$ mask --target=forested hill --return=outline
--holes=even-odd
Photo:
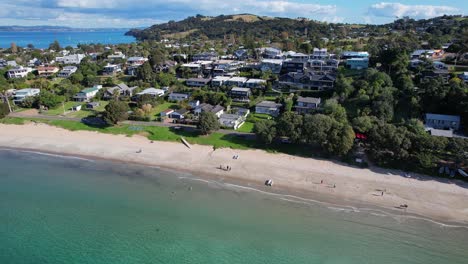
[[[460,33],[457,31],[468,27],[468,21],[467,17],[461,16],[445,16],[423,20],[416,20],[407,18],[399,19],[392,23],[384,25],[362,25],[352,24],[330,23],[321,22],[302,18],[293,19],[289,18],[267,17],[248,14],[242,14],[238,15],[224,15],[213,17],[198,15],[194,17],[189,17],[180,21],[170,21],[166,23],[154,25],[146,29],[141,30],[137,29],[130,30],[127,34],[135,37],[139,40],[160,40],[165,38],[176,39],[181,39],[189,37],[193,39],[208,39],[215,40],[248,37],[267,40],[273,40],[276,38],[304,38],[308,39],[325,38],[347,38],[381,36],[392,31],[408,30],[423,34],[455,35]]]

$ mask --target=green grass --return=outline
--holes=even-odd
[[[64,108],[66,112],[70,111],[70,110],[73,106],[81,104],[82,103],[78,102],[68,101],[70,102],[65,102],[64,106],[61,103],[58,107],[44,111],[41,113],[48,115],[63,115],[64,111]]]
[[[246,121],[241,127],[236,130],[240,132],[252,133],[253,131],[254,125],[255,123],[248,121]]]
[[[170,108],[171,109],[177,109],[180,107],[176,104],[168,102],[164,102],[164,103],[158,105],[152,109],[151,116],[152,117],[151,120],[156,120],[159,116],[161,112],[165,110]]]
[[[2,119],[0,119],[0,123],[5,124],[13,124],[20,125],[25,124],[25,119],[13,117],[6,117]]]

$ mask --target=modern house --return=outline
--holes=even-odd
[[[137,88],[137,86],[133,87],[129,87],[125,84],[123,83],[121,83],[111,88],[108,88],[104,94],[104,98],[106,99],[110,99],[116,96],[120,97],[123,96],[127,96],[131,97],[133,95],[133,91]]]
[[[211,79],[209,78],[191,78],[186,80],[186,85],[190,87],[203,87],[209,85],[209,84],[211,81]]]
[[[346,66],[351,69],[361,70],[363,69],[367,69],[369,66],[369,62],[368,58],[351,58],[346,60]]]
[[[229,95],[234,101],[249,102],[250,100],[251,92],[250,88],[237,87],[233,87],[230,91]]]
[[[164,95],[165,93],[165,91],[161,89],[152,88],[148,88],[136,94],[137,96],[148,95],[149,95],[153,97],[160,97]]]
[[[243,125],[245,121],[245,117],[240,115],[234,114],[221,114],[219,118],[219,122],[222,127],[231,128],[232,128],[235,130],[236,130]]]
[[[87,102],[89,101],[96,96],[96,95],[102,87],[102,85],[96,85],[96,86],[89,88],[84,89],[82,90],[73,97],[74,101],[83,102]]]
[[[369,54],[368,52],[358,51],[359,52],[353,51],[345,51],[341,54],[341,58],[343,59],[360,58],[369,58]]]
[[[67,64],[80,64],[83,58],[84,60],[85,56],[84,54],[72,54],[74,55],[69,55],[61,57],[56,57],[55,61],[58,63]]]
[[[279,115],[282,105],[278,103],[270,101],[262,101],[255,106],[255,112],[258,113],[263,114],[267,114],[275,117]]]
[[[334,75],[328,74],[318,74],[313,72],[297,73],[293,72],[280,76],[280,85],[298,89],[322,90],[333,89],[336,78]]]
[[[285,73],[294,72],[304,72],[306,66],[306,62],[302,60],[297,60],[289,59],[284,61],[283,60],[282,68],[281,72]]]
[[[319,106],[321,102],[321,98],[305,97],[303,97],[299,96],[296,103],[295,108],[297,113],[304,114],[310,113],[318,109]]]
[[[188,103],[191,109],[195,109],[196,108],[200,105],[200,101],[198,100],[194,100],[192,101],[191,101]]]
[[[25,78],[28,74],[29,73],[33,71],[33,69],[32,68],[19,66],[20,67],[11,68],[13,69],[8,70],[7,75],[7,77],[11,79],[18,78]]]
[[[13,98],[13,102],[16,104],[20,104],[21,103],[27,98],[36,96],[40,94],[40,89],[30,88],[26,88],[28,89],[23,89],[15,91]]]
[[[218,55],[217,53],[212,51],[213,52],[205,52],[193,55],[192,61],[214,61],[218,59]]]
[[[107,64],[103,69],[103,75],[113,75],[117,73],[122,71],[122,69],[120,65],[114,64]]]
[[[186,100],[190,97],[189,94],[180,93],[176,93],[172,92],[174,93],[170,93],[168,99],[170,101],[177,101],[177,102],[181,101]]]
[[[148,62],[148,59],[143,57],[129,57],[127,60],[127,64],[131,66],[138,66],[143,65],[147,60]]]
[[[219,118],[224,112],[225,108],[220,105],[213,106],[213,105],[205,103],[204,103],[197,106],[194,111],[194,114],[198,116],[199,115],[204,112],[210,112],[214,114]]]
[[[250,79],[246,82],[245,82],[244,86],[248,88],[255,89],[261,89],[265,88],[267,82],[265,81],[267,80],[259,79]]]
[[[53,75],[60,71],[58,67],[50,66],[40,66],[36,68],[38,72],[38,75],[42,77],[48,77]]]
[[[177,109],[179,110],[174,110],[172,113],[168,114],[168,117],[174,119],[179,119],[177,120],[185,119],[185,115],[190,112],[186,109]]]
[[[229,80],[230,78],[231,80],[231,77],[221,76],[218,76],[214,77],[211,81],[211,85],[215,87],[217,87],[225,85],[225,82]]]
[[[234,56],[235,56],[237,60],[247,60],[249,57],[248,50],[246,49],[239,49],[234,52]]]
[[[308,61],[308,67],[315,71],[322,72],[336,72],[338,68],[339,64],[339,60],[331,59],[319,60],[321,59],[313,59]]]
[[[275,74],[279,74],[281,72],[283,61],[282,59],[263,59],[261,62],[260,66],[260,70],[263,72],[271,71],[271,72]]]
[[[247,80],[247,78],[243,77],[233,77],[223,83],[227,86],[237,86],[242,87]]]
[[[282,57],[282,55],[283,55],[281,50],[273,47],[266,47],[268,48],[264,48],[262,54],[264,58],[274,59]]]
[[[441,129],[446,130],[455,130],[455,131],[460,129],[460,116],[450,115],[435,114],[431,113],[427,113],[425,116],[425,126],[429,128]]]
[[[69,77],[77,71],[79,69],[75,66],[65,66],[58,74],[57,76],[63,78],[67,78]]]
[[[125,56],[122,52],[115,52],[114,54],[108,55],[107,59],[108,58],[110,60],[120,59],[124,59],[126,58],[126,54]]]
[[[313,53],[310,57],[311,59],[324,60],[328,58],[329,58],[329,56],[328,52],[326,48],[318,49],[320,48],[315,48],[313,49]]]

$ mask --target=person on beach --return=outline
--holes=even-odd
[[[335,185],[334,183],[333,188],[336,188],[336,184]]]
[[[384,194],[383,190],[381,193],[381,196],[385,195]]]
[[[323,184],[323,178],[320,183]]]

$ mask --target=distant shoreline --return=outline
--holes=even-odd
[[[418,176],[419,180],[395,175],[393,171],[378,169],[359,169],[346,166],[329,161],[297,157],[281,154],[272,154],[257,150],[212,149],[212,147],[196,145],[189,149],[179,143],[161,142],[150,143],[148,139],[139,136],[129,137],[118,135],[101,134],[96,132],[80,131],[73,132],[41,124],[27,124],[25,125],[0,125],[0,146],[9,149],[44,152],[49,154],[79,157],[87,159],[99,159],[150,166],[190,173],[190,174],[224,183],[238,185],[263,191],[295,196],[306,201],[310,199],[325,203],[347,207],[351,210],[356,204],[359,208],[371,205],[397,216],[439,221],[452,224],[457,223],[468,224],[468,209],[465,202],[468,198],[468,186],[463,182],[449,183],[438,182],[434,177]],[[263,186],[265,179],[273,179],[275,185],[271,188]],[[407,213],[394,207],[401,204],[409,204]],[[229,172],[217,169],[220,165],[233,167]],[[240,155],[238,160],[231,159],[235,155]],[[385,190],[384,197],[378,189]],[[141,149],[142,153],[136,153]]]

